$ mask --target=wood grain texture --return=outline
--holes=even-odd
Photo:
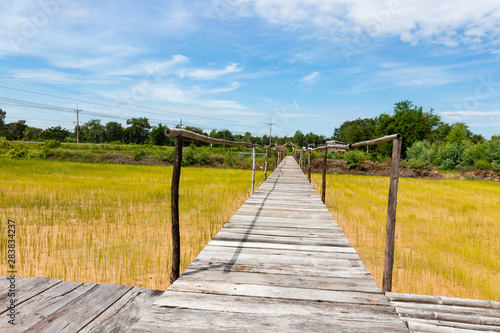
[[[210,242],[179,278],[131,328],[131,332],[193,331],[286,332],[409,332],[381,291],[349,242],[300,169],[293,157],[285,157],[281,163]]]

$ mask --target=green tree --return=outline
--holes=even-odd
[[[107,142],[111,142],[118,141],[123,142],[124,136],[124,131],[123,127],[120,123],[116,122],[107,122],[105,126],[104,133],[105,141]]]
[[[471,132],[466,124],[461,122],[459,122],[452,125],[452,129],[446,137],[446,142],[451,143],[455,143],[459,144],[470,139],[472,136],[472,132]]]
[[[23,132],[23,140],[28,141],[35,141],[39,139],[40,134],[43,130],[39,128],[31,127],[27,127]]]
[[[80,132],[80,137],[82,142],[102,143],[104,141],[105,127],[101,123],[100,119],[93,119],[81,125]]]
[[[3,129],[4,129],[5,125],[6,112],[1,109],[0,110],[0,130]]]
[[[367,118],[363,119],[359,118],[352,121],[345,121],[339,128],[335,128],[333,136],[334,140],[342,141],[348,143],[354,143],[368,140],[376,138],[376,130],[378,123],[378,118]]]
[[[441,121],[439,115],[433,113],[432,108],[428,111],[423,111],[422,107],[414,106],[411,101],[407,100],[395,104],[393,115],[382,114],[378,118],[378,124],[376,130],[377,136],[384,136],[399,133],[403,135],[402,156],[405,157],[407,148],[411,147],[415,142],[425,140],[431,140],[433,131],[439,126]],[[382,144],[378,146],[377,150],[387,156],[391,154],[391,145],[387,144]]]
[[[7,124],[6,126],[8,130],[12,133],[14,140],[22,140],[23,136],[23,132],[28,126],[25,120],[19,120],[16,122]]]
[[[293,143],[300,147],[304,147],[304,141],[305,137],[303,133],[299,130],[297,130],[294,135],[292,141],[293,139]]]
[[[167,145],[168,144],[170,140],[169,141],[170,138],[166,136],[164,132],[167,127],[167,126],[163,125],[159,122],[158,126],[153,126],[149,134],[151,144],[161,146]]]
[[[131,125],[125,129],[125,135],[127,142],[132,143],[140,144],[144,144],[148,137],[149,131],[151,127],[147,118],[143,117],[139,118],[132,118],[127,120],[127,125]]]
[[[62,142],[66,139],[65,138],[69,137],[71,133],[67,130],[63,128],[60,126],[55,126],[57,127],[52,127],[45,130],[40,133],[39,139],[43,141],[52,140],[56,140]]]

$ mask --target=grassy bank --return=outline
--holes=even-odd
[[[172,171],[170,167],[94,164],[60,161],[0,159],[0,247],[3,254],[7,251],[7,219],[17,221],[17,265],[18,275],[23,277],[44,276],[73,281],[100,282],[164,289],[168,287],[171,247],[170,222],[170,183]],[[250,195],[251,171],[243,170],[182,168],[180,189],[181,269],[185,269],[207,243]],[[0,257],[2,275],[6,275],[6,255]],[[262,172],[257,172],[257,184],[263,181]]]
[[[448,180],[427,180],[402,178],[400,182],[398,197],[393,291],[400,292],[473,298],[500,301],[500,184],[495,182]],[[382,280],[387,202],[389,179],[380,177],[341,175],[327,175],[327,206],[344,232],[358,252],[363,261],[380,285]],[[321,183],[320,174],[313,177],[314,186],[319,194]]]

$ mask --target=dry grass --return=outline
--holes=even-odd
[[[500,184],[495,182],[450,180],[443,181],[400,178],[398,197],[395,258],[393,282],[393,291],[400,292],[493,300],[500,301]],[[345,175],[327,175],[327,205],[341,227],[380,286],[382,280],[387,202],[389,178]],[[320,175],[314,175],[313,183],[319,194],[321,183]]]
[[[6,253],[7,219],[17,221],[17,263],[18,275],[23,277],[44,276],[74,281],[121,284],[162,290],[168,288],[171,251],[170,218],[170,185],[172,168],[166,167],[88,164],[51,161],[23,161],[0,159],[0,246],[2,253]],[[183,168],[181,174],[180,197],[181,253],[181,272],[192,261],[209,241],[250,195],[251,171],[219,169],[205,169]],[[0,257],[2,275],[6,274],[6,254]],[[263,176],[260,171],[257,175],[257,185],[262,182]]]

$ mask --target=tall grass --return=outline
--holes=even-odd
[[[500,301],[500,184],[493,182],[450,180],[442,181],[402,178],[399,184],[397,215],[395,257],[393,281],[393,291],[399,292],[472,298]],[[368,268],[381,287],[382,278],[388,189],[390,179],[379,177],[340,175],[328,175],[326,204]],[[319,194],[321,183],[320,176],[316,174],[313,178],[313,184]]]
[[[17,221],[17,263],[18,275],[26,277],[44,276],[74,281],[121,284],[158,289],[168,288],[171,251],[170,216],[170,190],[172,167],[89,164],[57,161],[31,161],[0,159],[0,248],[2,253],[6,253],[7,219]],[[207,243],[250,195],[251,171],[219,169],[203,169],[183,168],[181,173],[180,194],[181,272],[185,269]],[[6,274],[6,255],[1,255],[2,275]],[[256,184],[262,183],[263,175],[259,171]]]

